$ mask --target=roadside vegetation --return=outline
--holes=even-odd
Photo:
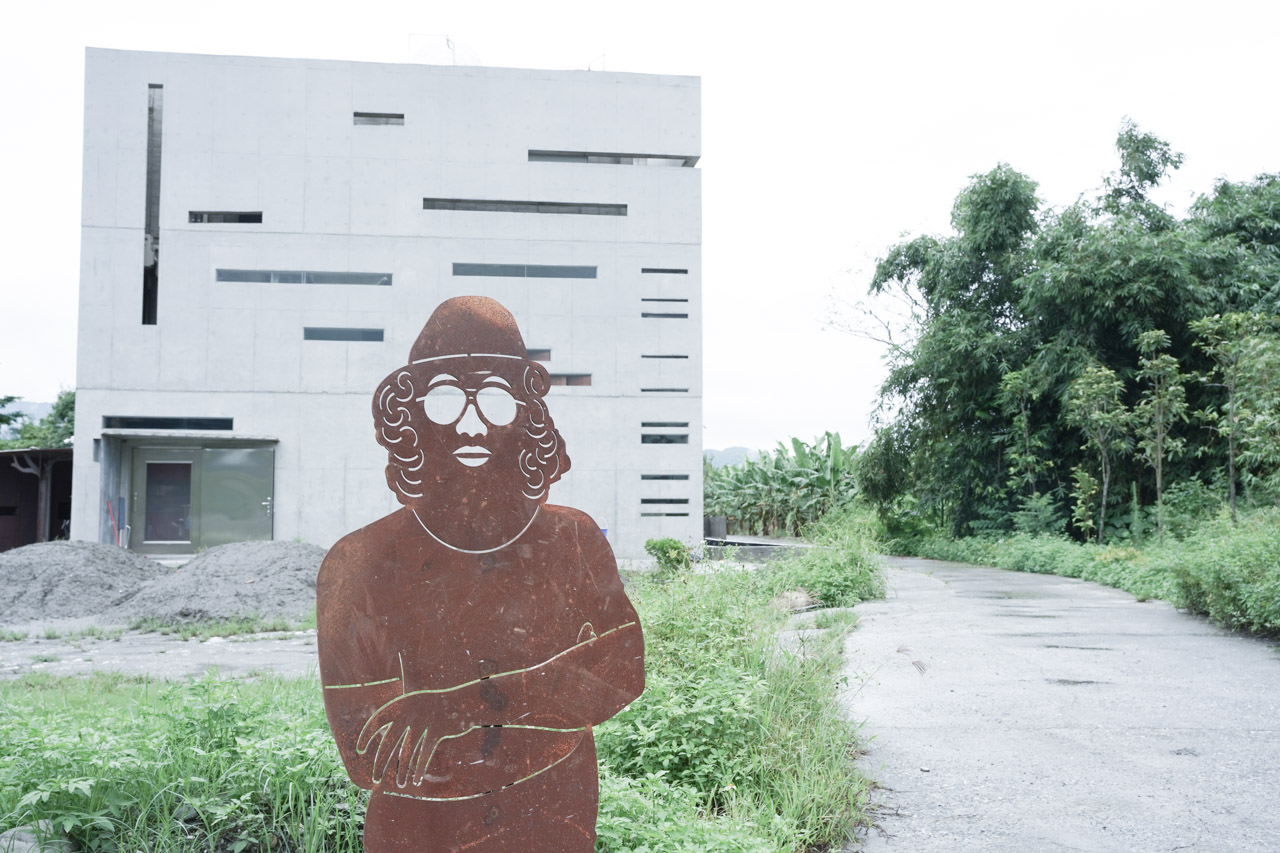
[[[863,817],[869,789],[854,767],[855,729],[839,712],[840,653],[851,619],[824,619],[825,631],[798,655],[782,651],[775,639],[790,615],[771,604],[778,592],[802,586],[825,603],[848,604],[883,588],[863,519],[829,520],[814,530],[816,545],[799,560],[751,572],[727,563],[692,565],[676,554],[666,570],[633,579],[630,591],[646,628],[647,690],[631,707],[596,730],[602,774],[598,850],[613,853],[785,853],[836,848]],[[7,748],[0,770],[0,830],[47,820],[88,851],[358,851],[366,795],[348,783],[327,727],[317,679],[263,677],[241,682],[212,677],[184,683],[155,683],[128,677],[54,678],[45,676],[0,683],[0,740]]]

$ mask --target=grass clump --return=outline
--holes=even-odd
[[[301,620],[292,620],[282,617],[263,617],[257,614],[221,619],[188,621],[159,619],[148,617],[136,620],[130,624],[130,630],[176,636],[184,640],[197,639],[203,642],[213,637],[225,637],[261,633],[308,630],[315,627],[315,619],[313,614]]]
[[[668,577],[688,570],[692,564],[692,558],[689,547],[678,539],[669,538],[649,539],[644,543],[644,550],[657,561],[657,567],[660,575]]]
[[[866,509],[846,507],[829,514],[806,528],[805,533],[812,546],[798,551],[796,555],[781,562],[774,574],[775,591],[800,588],[826,607],[852,606],[860,601],[884,597],[884,573],[874,547],[874,522]]]

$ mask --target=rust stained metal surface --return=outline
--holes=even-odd
[[[373,410],[377,439],[388,451],[387,482],[403,508],[339,540],[321,565],[317,588],[319,661],[327,716],[348,773],[356,784],[371,791],[364,836],[365,851],[593,851],[598,795],[593,727],[623,709],[644,690],[643,641],[637,615],[624,592],[611,549],[596,522],[579,510],[546,504],[548,487],[569,470],[569,459],[544,401],[550,376],[529,358],[513,317],[497,301],[481,297],[459,297],[442,303],[424,326],[405,365],[392,372],[374,393]]]

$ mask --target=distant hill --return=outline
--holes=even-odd
[[[713,467],[723,467],[741,464],[749,459],[753,459],[759,456],[759,451],[740,446],[735,446],[723,450],[705,449],[703,454],[709,458]]]

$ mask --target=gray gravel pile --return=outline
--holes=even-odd
[[[0,553],[0,624],[15,624],[51,619],[78,618],[98,615],[135,597],[145,584],[167,574],[170,570],[133,552],[110,545],[73,541],[56,541],[25,546]]]
[[[203,552],[181,568],[172,570],[142,586],[135,595],[104,614],[103,621],[125,624],[141,618],[153,618],[168,622],[235,618],[256,613],[264,617],[300,618],[314,608],[316,574],[326,550],[311,544],[277,541],[234,543],[215,547]]]

